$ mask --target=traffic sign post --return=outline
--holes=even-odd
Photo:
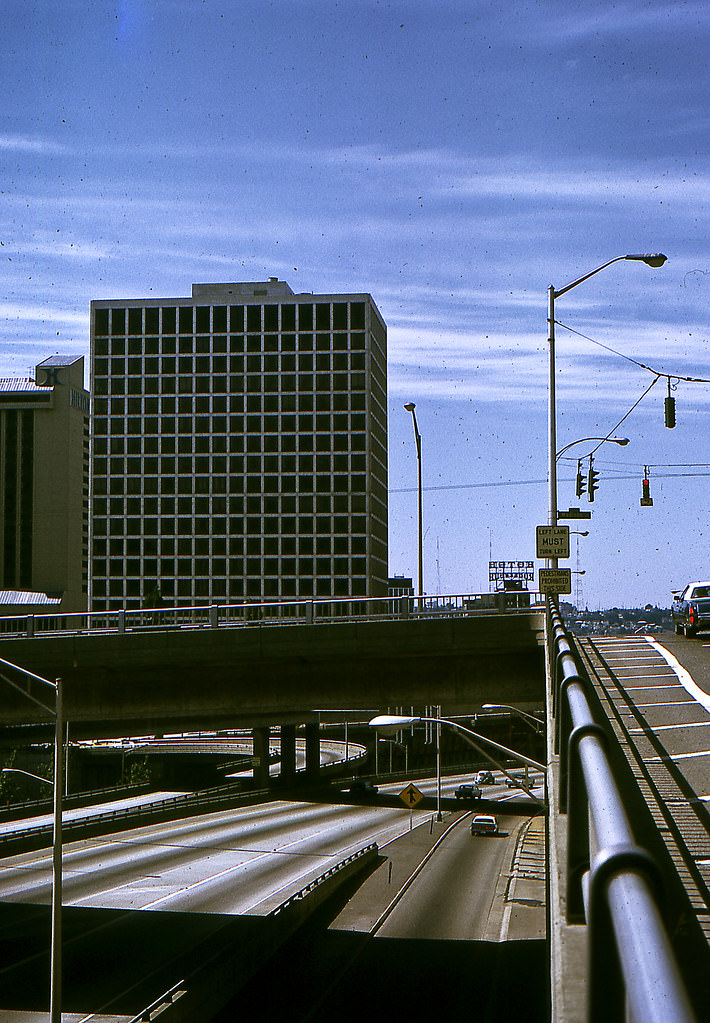
[[[570,531],[569,526],[563,526],[537,525],[536,530],[536,556],[541,559],[554,558],[568,558],[570,554]]]
[[[544,569],[539,569],[539,589],[541,593],[550,594],[567,594],[571,593],[571,572],[570,568]]]

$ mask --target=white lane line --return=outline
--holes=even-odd
[[[621,674],[617,671],[614,672],[616,678],[620,680],[635,680],[639,681],[645,679],[654,679],[671,678],[676,677],[674,672],[663,672],[644,674],[635,673],[626,675]]]
[[[647,762],[662,762],[669,758],[671,761],[684,760],[705,757],[710,757],[710,750],[703,750],[705,751],[700,751],[670,755],[670,753],[666,758],[656,757],[650,757]]]
[[[670,652],[655,640],[649,639],[648,641],[667,662],[673,669],[678,677],[680,682],[689,694],[710,713],[710,696],[697,686],[691,675]]]
[[[690,700],[686,700],[684,701],[669,701],[644,704],[645,703],[636,703],[635,706],[639,709],[647,709],[667,707],[685,707],[692,706],[698,701]]]
[[[710,727],[710,720],[703,722],[679,723],[653,726],[650,730],[655,733],[659,731],[682,729],[683,730],[695,727],[701,727],[706,728]],[[648,729],[638,728],[633,728],[628,731],[635,734],[644,734]]]

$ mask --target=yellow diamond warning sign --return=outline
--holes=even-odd
[[[411,809],[423,798],[423,793],[414,785],[410,783],[403,791],[399,793],[399,797],[406,806]]]

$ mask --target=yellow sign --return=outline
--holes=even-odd
[[[406,806],[411,809],[424,797],[422,792],[414,785],[410,783],[403,791],[399,793],[399,797]]]

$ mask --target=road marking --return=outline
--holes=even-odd
[[[710,713],[710,696],[698,687],[691,675],[670,652],[655,640],[649,639],[648,641],[676,672],[680,682],[692,697],[703,706]]]
[[[710,750],[703,750],[705,751],[700,751],[670,755],[669,753],[665,758],[655,757],[648,758],[648,762],[663,762],[667,759],[673,761],[690,759],[704,757],[710,757]]]
[[[644,734],[649,730],[655,733],[659,731],[678,729],[689,729],[695,727],[710,727],[710,720],[703,722],[679,723],[664,725],[657,725],[649,729],[639,728],[633,728],[628,731],[633,734]]]

